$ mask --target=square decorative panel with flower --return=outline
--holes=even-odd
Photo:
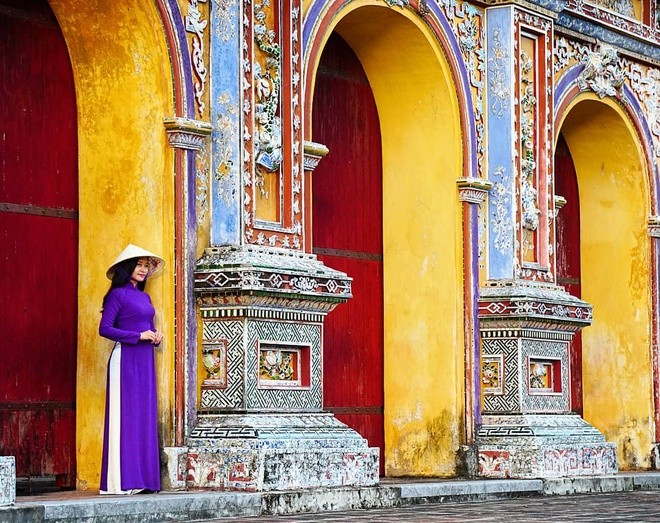
[[[484,394],[493,395],[499,395],[503,394],[503,355],[482,356],[481,377]]]
[[[259,349],[258,376],[258,388],[299,388],[305,386],[308,381],[305,377],[309,375],[307,367],[309,347],[286,346],[270,344],[260,344]]]

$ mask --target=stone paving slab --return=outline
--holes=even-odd
[[[461,481],[443,481],[434,483],[406,484],[400,486],[400,497],[404,500],[417,501],[421,498],[429,500],[458,497],[468,499],[472,498],[483,499],[492,496],[500,496],[510,494],[543,494],[544,482],[540,480],[483,480]]]
[[[43,521],[50,523],[67,523],[71,522],[82,523],[145,523],[169,521],[195,520],[238,516],[261,515],[261,495],[255,493],[209,492],[200,493],[182,492],[129,496],[96,496],[86,499],[44,501],[38,504],[25,503],[25,507],[43,507]],[[4,523],[2,517],[2,512],[0,512],[0,522]],[[19,504],[16,508],[22,508]]]
[[[277,517],[267,516],[256,518],[235,518],[231,523],[360,523],[368,522],[391,523],[550,523],[558,522],[585,523],[660,523],[660,491],[641,491],[594,494],[580,494],[568,496],[543,496],[519,499],[499,499],[487,501],[475,501],[459,503],[433,503],[394,508],[317,514],[303,514]]]
[[[369,513],[380,510],[418,506],[452,502],[458,507],[474,500],[504,500],[515,497],[514,503],[525,505],[558,496],[568,499],[577,498],[566,494],[613,492],[620,493],[645,491],[660,496],[660,472],[638,473],[623,473],[613,476],[562,478],[547,480],[458,480],[454,479],[430,480],[404,480],[386,479],[377,487],[347,488],[328,488],[266,493],[214,492],[169,492],[131,496],[100,496],[96,493],[74,492],[31,497],[19,497],[14,507],[0,507],[0,523],[153,523],[169,521],[197,521],[231,517],[261,517],[260,522],[276,516],[306,515],[315,514],[314,518],[339,517],[339,512],[370,508]],[[329,522],[333,519],[317,519]]]

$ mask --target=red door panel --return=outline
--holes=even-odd
[[[580,236],[580,221],[579,194],[575,169],[571,155],[564,138],[560,134],[555,154],[555,193],[564,197],[567,201],[566,205],[559,211],[556,221],[557,267],[557,276],[558,284],[565,287],[570,294],[581,298]],[[569,350],[571,381],[571,409],[581,415],[583,410],[582,351],[581,335],[579,331],[573,338]]]
[[[330,152],[313,173],[313,250],[326,265],[345,272],[353,278],[353,298],[336,309],[327,317],[324,332],[324,406],[368,440],[370,445],[381,448],[381,474],[383,470],[384,433],[383,424],[383,286],[382,257],[382,174],[380,129],[375,101],[366,76],[358,59],[348,45],[338,35],[332,34],[322,55],[316,81],[313,112],[313,140],[328,145]]]
[[[0,288],[2,292],[0,303],[0,455],[15,455],[18,477],[55,476],[58,486],[73,486],[75,482],[75,388],[77,333],[77,285],[78,203],[76,106],[72,71],[65,42],[53,13],[45,0],[0,0]]]

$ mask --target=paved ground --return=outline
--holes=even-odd
[[[644,523],[660,522],[660,491],[638,491],[606,494],[530,497],[489,501],[431,504],[427,504],[398,508],[274,517],[270,516],[251,518],[237,518],[208,521],[239,523],[338,522],[356,522],[403,523],[408,522],[441,523],[456,522],[460,523],[483,522],[493,523],[500,522],[510,523],[527,522],[541,523],[550,522],[624,522]]]

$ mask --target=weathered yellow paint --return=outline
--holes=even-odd
[[[166,340],[157,354],[157,371],[159,386],[159,422],[164,445],[171,445],[172,422],[174,313],[173,266],[174,237],[173,194],[173,154],[164,131],[163,118],[174,115],[171,68],[163,28],[154,3],[134,1],[118,3],[113,0],[52,0],[50,4],[60,23],[70,54],[74,75],[78,113],[80,212],[79,244],[78,355],[76,403],[77,413],[77,467],[79,488],[99,488],[105,396],[106,368],[112,344],[98,336],[101,301],[109,286],[104,271],[129,241],[160,254],[167,260],[164,273],[149,283],[147,289],[158,312],[157,325],[164,331]]]
[[[575,164],[580,194],[582,297],[594,306],[594,322],[583,333],[584,418],[604,433],[608,441],[617,442],[621,469],[650,467],[650,453],[653,440],[653,417],[651,343],[650,241],[646,226],[649,213],[649,187],[642,149],[633,126],[621,107],[608,99],[600,101],[593,95],[582,95],[569,110],[561,129],[566,139]]]
[[[255,195],[256,217],[259,220],[274,222],[279,223],[281,218],[280,201],[280,182],[281,178],[280,171],[274,172],[269,172],[264,169],[260,168],[256,170],[261,176],[257,176],[257,182],[255,185]]]
[[[352,2],[337,18],[336,30],[351,46],[360,60],[371,84],[380,118],[383,156],[383,181],[385,365],[385,462],[387,475],[447,476],[456,473],[456,452],[461,441],[463,408],[463,364],[461,241],[461,210],[455,181],[462,176],[462,151],[458,103],[448,64],[437,42],[426,25],[406,11],[394,11],[374,2]]]

